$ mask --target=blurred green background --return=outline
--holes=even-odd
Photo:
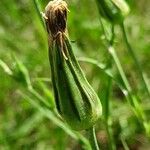
[[[82,149],[78,141],[68,135],[65,130],[51,120],[34,105],[29,99],[38,103],[41,108],[45,107],[37,99],[43,98],[48,104],[48,106],[53,112],[54,104],[51,81],[50,78],[50,69],[48,57],[47,36],[37,13],[34,2],[31,0],[0,0],[0,58],[1,62],[0,71],[0,150],[15,150],[34,149],[41,150],[52,149],[56,150],[77,149]],[[100,24],[98,11],[94,0],[67,0],[69,9],[70,11],[68,15],[68,29],[74,52],[78,58],[81,57],[88,57],[97,60],[105,65],[107,63],[108,57],[107,49],[105,45],[103,33]],[[132,110],[118,86],[114,82],[112,85],[110,100],[110,104],[111,132],[116,148],[120,150],[127,148],[134,150],[146,150],[150,149],[150,143],[148,135],[141,124],[142,124]],[[131,12],[125,21],[125,25],[129,38],[131,44],[142,66],[143,71],[150,81],[150,0],[128,0],[129,4],[131,8]],[[116,35],[115,42],[115,48],[128,79],[134,91],[141,98],[141,104],[147,119],[149,122],[150,116],[150,99],[143,88],[135,66],[129,54],[123,41],[122,34],[119,26],[116,26],[115,31]],[[95,66],[85,62],[80,62],[81,65],[88,79],[102,100],[106,89],[107,77],[104,72]],[[97,138],[101,148],[105,150],[109,149],[109,143],[107,133],[105,127],[104,118],[102,117],[99,121],[96,127]],[[22,63],[28,72],[33,86],[36,91],[35,93],[30,91],[24,82],[24,76],[21,71],[16,69],[16,58]],[[13,77],[9,76],[3,63],[4,61],[16,75]],[[112,69],[114,78],[115,78],[119,81],[121,80],[115,66]],[[48,0],[39,0],[42,9],[44,12],[44,8],[48,2]],[[22,95],[30,96],[30,98],[23,96]],[[110,26],[106,21],[106,26]],[[150,134],[150,124],[148,127]]]

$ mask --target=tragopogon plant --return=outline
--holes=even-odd
[[[56,106],[58,111],[61,116],[73,129],[78,130],[82,130],[90,128],[94,125],[101,115],[102,113],[102,109],[100,101],[97,95],[86,79],[84,74],[81,68],[78,63],[74,54],[66,32],[67,32],[66,24],[67,18],[67,11],[68,11],[66,2],[61,0],[55,0],[49,2],[45,9],[45,12],[44,16],[46,24],[48,34],[49,48],[49,57],[51,69],[52,80],[55,98]]]

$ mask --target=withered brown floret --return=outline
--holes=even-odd
[[[55,1],[50,1],[46,7],[45,10],[46,24],[48,32],[51,33],[52,37],[58,36],[56,35],[60,32],[64,33],[66,32],[66,28],[67,14],[67,3],[65,1],[59,0],[53,0]]]

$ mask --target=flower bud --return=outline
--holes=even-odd
[[[130,10],[129,6],[128,5],[125,1],[126,0],[97,0],[97,3],[99,11],[102,17],[103,17],[109,21],[115,24],[120,23],[124,20],[125,17],[129,14]]]
[[[48,33],[49,41],[49,56],[51,69],[51,73],[53,85],[55,100],[57,109],[62,118],[75,130],[83,130],[92,127],[100,117],[102,113],[102,109],[100,101],[97,95],[86,79],[84,74],[82,70],[77,61],[68,38],[66,34],[67,9],[67,3],[61,0],[54,0],[49,3],[46,8],[45,15],[45,19]]]

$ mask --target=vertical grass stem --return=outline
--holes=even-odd
[[[40,4],[38,0],[33,0],[36,10],[41,22],[44,29],[46,28],[44,20],[41,13],[42,13]]]
[[[97,139],[95,133],[95,128],[93,127],[88,129],[87,128],[87,132],[90,144],[91,144],[92,150],[100,150],[98,144]]]
[[[144,75],[142,71],[142,68],[138,60],[136,55],[131,46],[131,45],[128,40],[127,34],[125,30],[124,24],[122,22],[121,27],[122,31],[124,40],[127,47],[128,51],[129,52],[131,56],[134,61],[137,68],[137,72],[138,71],[143,83],[143,85],[148,94],[149,98],[150,96],[150,92],[148,87],[148,83],[147,85]]]

